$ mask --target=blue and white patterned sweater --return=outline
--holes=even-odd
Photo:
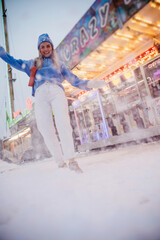
[[[34,86],[32,89],[32,96],[36,95],[35,94],[36,89],[46,81],[52,82],[58,85],[64,90],[62,83],[65,79],[66,80],[72,85],[77,88],[85,90],[90,90],[87,86],[87,84],[89,80],[84,80],[80,79],[70,71],[70,70],[64,63],[60,62],[59,61],[60,68],[59,70],[55,67],[53,62],[52,62],[51,58],[44,58],[43,65],[41,69],[37,70],[35,77],[35,81]],[[18,59],[18,60],[8,54],[2,46],[0,46],[0,58],[1,58],[10,65],[16,69],[26,73],[30,78],[31,71],[31,67],[35,64],[33,59],[29,60],[24,60]]]

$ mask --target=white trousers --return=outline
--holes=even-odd
[[[35,97],[35,115],[38,129],[44,138],[45,144],[57,163],[61,163],[64,160],[74,158],[75,154],[72,134],[72,130],[69,117],[68,110],[68,105],[66,97],[64,92],[62,88],[55,84],[47,82],[46,82],[36,90]],[[53,120],[52,110],[53,110],[55,121],[56,126],[60,140],[60,143],[57,137]]]

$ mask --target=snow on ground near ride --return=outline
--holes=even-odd
[[[27,163],[21,166],[7,163],[0,160],[0,240],[99,240],[160,240],[160,143],[151,143],[142,145],[128,147],[115,150],[98,153],[92,153],[87,156],[79,157],[78,161],[84,172],[83,174],[77,174],[67,169],[58,169],[56,165],[52,159],[46,159],[42,161]]]

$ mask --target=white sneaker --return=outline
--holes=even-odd
[[[74,162],[69,162],[68,167],[69,165],[69,169],[74,171],[78,173],[83,173],[82,169],[81,169],[76,161],[72,161]]]

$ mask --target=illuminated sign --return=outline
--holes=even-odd
[[[27,115],[29,114],[32,109],[32,102],[31,98],[27,98],[26,104],[27,108],[25,108],[23,112],[21,110],[17,110],[19,111],[13,113],[13,120],[11,121],[8,115],[7,110],[6,111],[6,120],[8,124],[9,128],[13,126],[13,125],[19,121]]]
[[[21,111],[19,109],[17,112],[13,112],[13,117],[14,119],[21,114]]]
[[[155,68],[160,65],[160,59],[157,60],[152,62],[153,63],[148,64],[148,68],[151,69],[151,68]]]
[[[86,13],[75,26],[72,30],[61,43],[56,50],[61,60],[65,62],[72,69],[78,62],[84,58],[101,43],[103,42],[105,38],[112,34],[118,27],[118,21],[116,17],[116,10],[113,1],[107,0],[102,0],[96,1],[94,3]]]
[[[30,111],[32,108],[32,102],[31,98],[27,98],[27,104],[26,102],[27,106],[27,109]]]
[[[60,44],[56,49],[56,51],[60,59],[65,62],[68,67],[72,69],[74,67],[91,52],[97,48],[101,43],[118,29],[130,18],[138,11],[150,1],[148,0],[112,0],[114,1],[108,0],[96,0],[86,13],[75,26],[71,31]]]

